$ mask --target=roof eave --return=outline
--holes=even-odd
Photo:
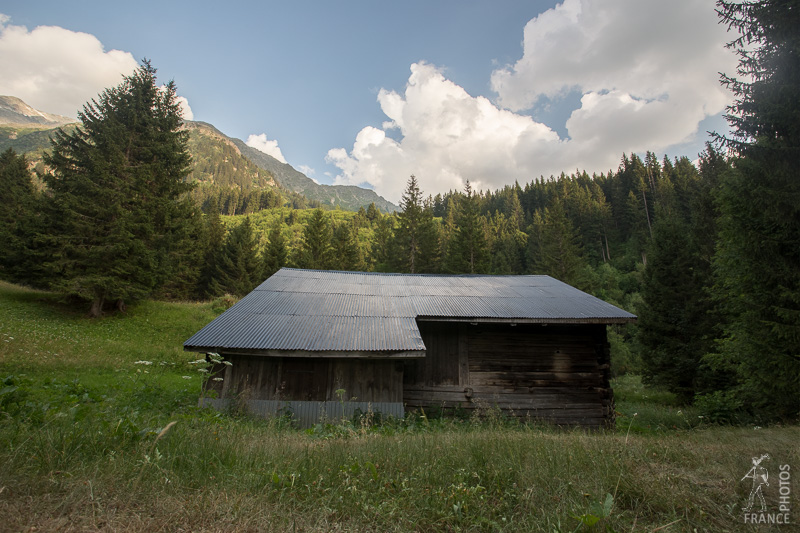
[[[553,324],[569,324],[573,325],[588,324],[607,324],[605,325],[633,323],[637,320],[637,316],[627,317],[609,317],[559,318],[517,318],[495,317],[457,317],[435,316],[418,316],[416,320],[427,322],[455,322],[478,323],[495,323],[518,324],[538,324],[542,325]]]
[[[228,355],[245,355],[267,357],[319,358],[376,359],[406,359],[423,358],[427,355],[425,350],[387,350],[383,351],[361,350],[322,350],[318,351],[308,350],[249,349],[230,347],[196,346],[184,345],[184,351],[207,353],[218,353]]]

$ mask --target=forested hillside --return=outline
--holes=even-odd
[[[355,210],[373,203],[384,212],[395,211],[397,207],[371,190],[353,186],[329,185],[318,184],[289,165],[282,163],[237,139],[226,136],[211,124],[195,121],[184,121],[183,125],[189,132],[188,150],[192,158],[191,171],[187,179],[198,185],[192,193],[193,198],[205,211],[212,205],[218,206],[222,214],[230,215],[255,212],[260,209],[288,204],[296,208],[323,206]],[[64,117],[44,114],[31,109],[18,99],[0,95],[0,153],[11,147],[17,154],[25,154],[29,163],[39,175],[45,172],[42,160],[51,147],[51,140],[59,127],[71,132],[77,125]],[[31,113],[53,118],[49,120],[34,121],[17,111],[19,106],[24,106]],[[6,105],[7,101],[18,106]]]

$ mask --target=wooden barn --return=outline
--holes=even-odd
[[[606,426],[614,423],[613,394],[609,384],[609,351],[605,325],[631,322],[637,317],[548,276],[422,275],[303,270],[283,268],[184,343],[184,350],[219,354],[233,365],[220,365],[212,372],[223,380],[208,380],[217,397],[202,401],[221,408],[234,401],[264,416],[288,411],[306,427],[322,417],[348,416],[358,408],[400,417],[413,408],[499,408],[520,417],[545,420],[559,425]]]

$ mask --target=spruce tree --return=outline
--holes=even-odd
[[[373,201],[368,207],[366,214],[367,218],[372,222],[381,217],[380,212],[375,205]]]
[[[146,297],[175,274],[177,257],[185,243],[186,226],[194,223],[196,210],[187,195],[191,187],[185,180],[189,170],[190,158],[187,148],[188,131],[181,129],[182,119],[174,82],[160,88],[156,83],[156,71],[147,60],[117,87],[105,90],[97,99],[87,103],[79,114],[81,125],[70,133],[58,129],[52,142],[52,151],[44,160],[53,172],[45,176],[51,197],[49,204],[50,225],[49,232],[54,257],[50,265],[54,279],[53,288],[68,296],[77,297],[91,303],[91,315],[98,316],[106,302],[116,302],[117,308],[124,309],[125,302]]]
[[[578,236],[571,222],[567,217],[562,203],[558,201],[549,208],[545,208],[543,213],[536,212],[528,240],[528,263],[531,273],[548,275],[579,288],[584,288],[587,282],[584,278],[586,264],[583,258]]]
[[[337,226],[333,232],[332,243],[332,257],[331,268],[338,270],[349,271],[359,270],[361,263],[356,230],[349,223],[342,223]]]
[[[469,182],[467,181],[463,195],[458,203],[455,219],[455,231],[448,245],[445,267],[450,273],[479,273],[483,274],[488,273],[491,267],[491,262],[485,228],[485,221],[479,212],[479,197],[475,195]]]
[[[3,248],[0,254],[0,279],[37,286],[43,281],[41,272],[42,250],[38,245],[37,234],[43,231],[39,197],[34,188],[27,161],[24,155],[19,155],[11,147],[0,155],[0,236],[0,242]]]
[[[263,270],[258,251],[258,242],[248,215],[241,223],[229,232],[216,265],[216,273],[211,285],[211,293],[216,295],[231,294],[238,296],[244,296],[250,292],[262,281]]]
[[[326,270],[331,268],[333,259],[331,243],[333,234],[331,223],[327,214],[320,208],[316,208],[303,230],[302,243],[296,254],[295,263],[299,268]]]
[[[219,262],[221,257],[226,236],[226,230],[221,220],[218,203],[215,199],[210,202],[208,210],[204,217],[203,223],[204,227],[202,242],[203,254],[201,270],[197,292],[200,297],[214,297],[223,294],[215,292],[214,288],[220,289],[219,284],[213,283],[217,275]]]
[[[264,251],[263,258],[263,279],[267,279],[287,264],[288,250],[281,229],[280,224],[277,222],[270,232],[268,237],[269,241]]]
[[[426,206],[415,176],[411,175],[401,199],[401,212],[396,215],[398,223],[391,244],[392,250],[391,265],[397,272],[422,273],[430,273],[438,270],[439,248],[438,230],[434,221],[432,204]]]
[[[696,330],[697,324],[692,321],[697,318],[691,311],[693,301],[701,295],[703,287],[696,286],[693,271],[695,254],[687,241],[690,226],[679,217],[662,214],[654,227],[654,238],[649,247],[647,265],[645,269],[642,291],[643,302],[638,311],[639,319],[638,323],[639,341],[643,348],[642,356],[645,382],[665,387],[686,402],[691,401],[696,391],[704,345],[700,342],[703,332]]]
[[[380,272],[387,272],[391,271],[391,260],[392,256],[391,247],[393,237],[394,225],[396,217],[392,215],[383,216],[379,214],[374,223],[373,241],[370,250],[370,262],[373,266],[374,270]]]
[[[733,365],[738,371],[738,386],[735,391],[746,406],[764,418],[797,418],[800,408],[800,236],[800,100],[797,95],[800,87],[800,6],[793,0],[766,0],[742,2],[717,2],[721,20],[742,35],[728,45],[740,55],[738,78],[723,75],[723,81],[737,97],[726,116],[734,131],[722,141],[738,155],[733,170],[725,175],[720,187],[720,239],[715,260],[718,275],[717,296],[728,318],[717,363],[724,366]]]

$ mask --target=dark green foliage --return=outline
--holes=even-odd
[[[698,369],[703,355],[702,344],[696,343],[702,332],[695,331],[695,317],[686,306],[704,289],[694,285],[692,270],[694,256],[686,238],[689,232],[688,224],[676,217],[664,217],[654,226],[654,239],[649,250],[642,294],[645,304],[639,308],[639,340],[644,349],[642,355],[646,382],[663,387],[678,395],[683,401],[690,401],[695,394]]]
[[[258,240],[253,231],[252,225],[249,217],[245,217],[243,221],[229,232],[216,263],[216,271],[210,286],[210,294],[215,295],[229,294],[243,296],[249,293],[262,281],[263,270],[258,251]]]
[[[455,230],[450,238],[444,263],[444,269],[450,273],[456,273],[485,274],[489,272],[491,265],[489,250],[486,234],[485,220],[479,213],[479,197],[473,193],[471,186],[467,181],[464,193],[457,205],[455,217]]]
[[[746,407],[765,418],[797,418],[800,408],[800,297],[800,176],[797,171],[800,158],[800,100],[797,96],[800,85],[800,7],[796,1],[769,0],[745,3],[717,2],[722,21],[740,32],[741,36],[729,46],[740,54],[739,79],[722,76],[737,98],[727,117],[733,128],[732,137],[723,140],[739,154],[732,171],[725,174],[720,187],[720,240],[715,261],[718,277],[716,292],[727,319],[720,352],[708,360],[717,367],[737,369],[738,375],[737,393]]]
[[[401,211],[397,215],[397,225],[390,246],[392,251],[391,264],[393,269],[398,272],[421,273],[430,273],[438,270],[439,254],[439,241],[437,227],[433,218],[433,206],[424,204],[421,191],[417,183],[416,177],[412,175],[409,180],[401,201]]]
[[[677,161],[675,166],[664,164],[667,178],[659,188],[663,201],[657,208],[652,240],[648,249],[642,294],[643,302],[639,309],[639,336],[646,381],[665,387],[688,403],[697,394],[727,386],[730,376],[721,369],[713,369],[704,362],[706,354],[713,350],[720,320],[710,289],[713,283],[712,259],[716,242],[717,226],[713,195],[721,174],[729,168],[726,159],[710,145],[701,156],[701,173],[692,165],[682,160]]]
[[[40,267],[41,257],[38,253],[36,235],[42,231],[43,220],[40,211],[40,199],[33,186],[32,179],[25,156],[16,154],[14,150],[10,148],[0,155],[0,235],[3,250],[0,254],[0,279],[34,285],[41,283],[41,272]]]
[[[366,212],[366,216],[370,221],[374,221],[380,217],[381,215],[374,202],[371,202]]]
[[[534,274],[545,274],[577,287],[584,288],[585,284],[583,277],[586,264],[582,257],[578,236],[561,203],[555,203],[549,209],[545,208],[543,213],[537,211],[534,216],[533,224],[529,231],[528,244],[528,263],[530,272]]]
[[[197,292],[198,296],[207,298],[221,295],[214,293],[213,283],[216,278],[218,266],[222,253],[225,242],[226,232],[225,228],[222,223],[217,205],[213,204],[203,219],[202,248],[202,267],[198,281]]]
[[[103,92],[98,99],[86,104],[79,116],[81,127],[69,133],[59,129],[53,141],[52,153],[44,159],[53,172],[45,177],[53,199],[49,204],[51,244],[53,248],[53,287],[62,293],[91,302],[93,315],[100,314],[105,302],[115,301],[121,309],[125,301],[145,298],[177,272],[176,255],[181,256],[187,224],[191,224],[196,210],[186,194],[192,189],[185,181],[190,161],[187,149],[187,132],[181,129],[181,117],[174,82],[161,89],[156,84],[155,69],[146,61],[130,76],[126,77],[121,85]]]
[[[488,225],[492,235],[491,256],[491,274],[508,275],[524,271],[524,254],[526,246],[527,235],[518,229],[513,219],[509,219],[502,213],[495,212]]]
[[[797,97],[797,90],[800,85],[800,56],[798,50],[800,39],[797,29],[800,22],[800,12],[797,0],[752,0],[745,2],[718,1],[717,6],[722,22],[741,34],[728,46],[740,56],[738,78],[723,74],[722,82],[737,96],[726,117],[732,127],[731,137],[724,138],[724,142],[738,153],[747,156],[793,158],[796,163],[800,146],[800,102]]]
[[[349,224],[344,223],[337,226],[333,233],[332,242],[332,255],[331,268],[336,270],[353,271],[362,269],[363,263],[358,245],[357,234],[357,230]]]
[[[392,256],[390,247],[394,230],[395,216],[382,216],[379,214],[374,223],[375,227],[372,246],[370,250],[370,258],[375,270],[379,272],[387,272],[391,270],[390,264],[390,260]]]
[[[269,241],[264,250],[263,257],[263,271],[262,278],[266,279],[282,268],[287,264],[288,253],[287,246],[279,225],[275,225],[270,232],[268,237]]]
[[[314,212],[303,231],[302,244],[296,255],[294,262],[298,268],[319,269],[324,270],[329,269],[333,261],[332,248],[331,244],[333,232],[330,220],[323,210],[318,208]]]

